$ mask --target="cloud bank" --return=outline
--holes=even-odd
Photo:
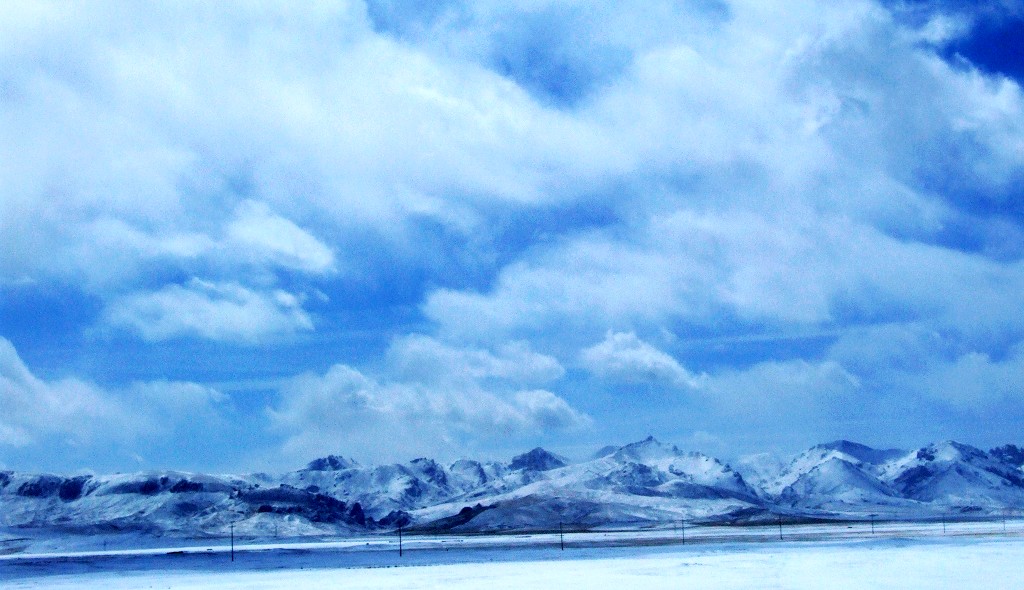
[[[1012,42],[1024,15],[1009,2],[660,0],[601,6],[583,2],[436,2],[425,8],[384,0],[351,0],[298,9],[288,4],[155,4],[143,10],[100,1],[76,4],[40,2],[9,9],[0,34],[0,336],[7,349],[2,395],[16,408],[2,424],[0,460],[67,467],[39,441],[58,436],[98,450],[113,417],[169,397],[212,408],[225,433],[210,448],[289,458],[327,451],[387,458],[468,448],[497,454],[537,442],[574,449],[653,433],[664,439],[734,441],[736,453],[774,445],[799,447],[837,436],[909,445],[935,438],[962,438],[983,446],[1013,439],[1024,405],[1013,386],[1022,343],[1024,120],[1021,61]],[[196,450],[124,441],[157,457],[188,464]],[[155,398],[140,384],[190,384]]]

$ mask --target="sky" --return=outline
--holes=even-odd
[[[0,467],[28,471],[131,470],[284,471],[331,452],[372,464],[419,458],[504,458],[539,445],[579,459],[607,444],[623,444],[649,436],[725,458],[763,451],[788,453],[839,438],[905,449],[948,438],[984,447],[1020,442],[1024,410],[1024,6],[1019,0],[625,0],[613,3],[565,0],[399,2],[96,2],[4,3],[0,20]]]

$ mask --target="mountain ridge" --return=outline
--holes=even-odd
[[[845,440],[816,445],[794,457],[773,475],[749,481],[742,473],[716,458],[649,438],[612,449],[606,448],[590,459],[574,462],[538,447],[504,462],[461,459],[446,466],[428,457],[386,465],[365,465],[336,454],[318,458],[298,470],[280,474],[220,475],[159,470],[127,474],[67,476],[0,471],[0,527],[11,529],[50,529],[74,532],[150,531],[217,535],[230,525],[253,534],[332,535],[391,530],[398,526],[461,531],[487,531],[543,528],[560,521],[591,527],[685,519],[713,521],[771,517],[858,518],[882,513],[907,517],[924,517],[950,513],[984,515],[1024,507],[1024,455],[1014,444],[985,450],[953,441],[933,443],[914,450],[880,449]]]

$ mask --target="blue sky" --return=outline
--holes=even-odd
[[[503,457],[540,445],[574,456],[650,435],[727,458],[763,450],[785,453],[838,437],[905,447],[951,438],[983,446],[1017,442],[1024,412],[1024,93],[1024,8],[1019,2],[682,0],[605,3],[560,1],[412,3],[378,0],[324,3],[302,10],[290,3],[28,3],[4,6],[0,34],[0,467],[28,470],[284,470],[330,452],[371,463],[423,457]]]

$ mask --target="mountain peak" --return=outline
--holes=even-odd
[[[319,458],[312,461],[306,466],[305,470],[310,471],[337,471],[356,467],[359,465],[354,460],[334,455],[328,455],[327,457]]]
[[[968,461],[973,460],[978,460],[987,458],[987,454],[978,448],[951,440],[947,440],[939,443],[934,443],[917,450],[916,455],[917,459],[930,462],[935,461],[947,462],[964,460]]]
[[[674,445],[668,445],[660,442],[652,436],[648,436],[646,439],[625,445],[616,451],[613,455],[616,460],[643,463],[647,461],[672,458],[682,456],[681,451]]]
[[[547,451],[541,447],[537,447],[530,451],[514,457],[509,464],[509,468],[514,471],[546,471],[566,466],[569,463],[563,458]]]
[[[863,444],[846,440],[838,440],[828,443],[817,445],[819,449],[835,451],[849,456],[862,463],[866,463],[878,465],[894,459],[906,454],[906,451],[898,449],[876,449]]]

